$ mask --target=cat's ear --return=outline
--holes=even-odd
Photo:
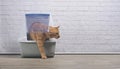
[[[60,26],[57,26],[57,28],[60,28]]]

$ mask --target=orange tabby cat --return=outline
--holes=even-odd
[[[42,59],[46,59],[47,57],[43,46],[44,46],[45,39],[46,40],[50,38],[54,38],[58,39],[60,37],[59,34],[59,26],[57,27],[51,27],[50,25],[49,30],[49,32],[41,33],[43,32],[37,32],[31,31],[30,34],[31,38],[37,42],[37,45],[39,49],[41,56]]]

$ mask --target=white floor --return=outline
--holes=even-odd
[[[120,69],[120,55],[55,55],[55,57],[54,58],[50,58],[43,60],[45,59],[35,58],[21,58],[20,55],[0,55],[0,69]]]

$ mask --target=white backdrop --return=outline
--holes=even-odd
[[[26,29],[25,14],[28,13],[35,13],[48,12],[52,13],[52,17],[53,19],[54,25],[60,25],[61,38],[57,40],[56,51],[56,52],[69,53],[80,53],[87,52],[85,53],[94,52],[116,52],[114,53],[120,52],[120,7],[120,0],[0,0],[1,4],[0,5],[1,8],[0,15],[1,20],[0,25],[0,53],[20,53],[20,45],[18,41],[18,39],[23,38],[25,35],[26,37]]]

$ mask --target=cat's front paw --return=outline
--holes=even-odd
[[[42,59],[47,59],[47,57],[46,56],[42,56]]]

